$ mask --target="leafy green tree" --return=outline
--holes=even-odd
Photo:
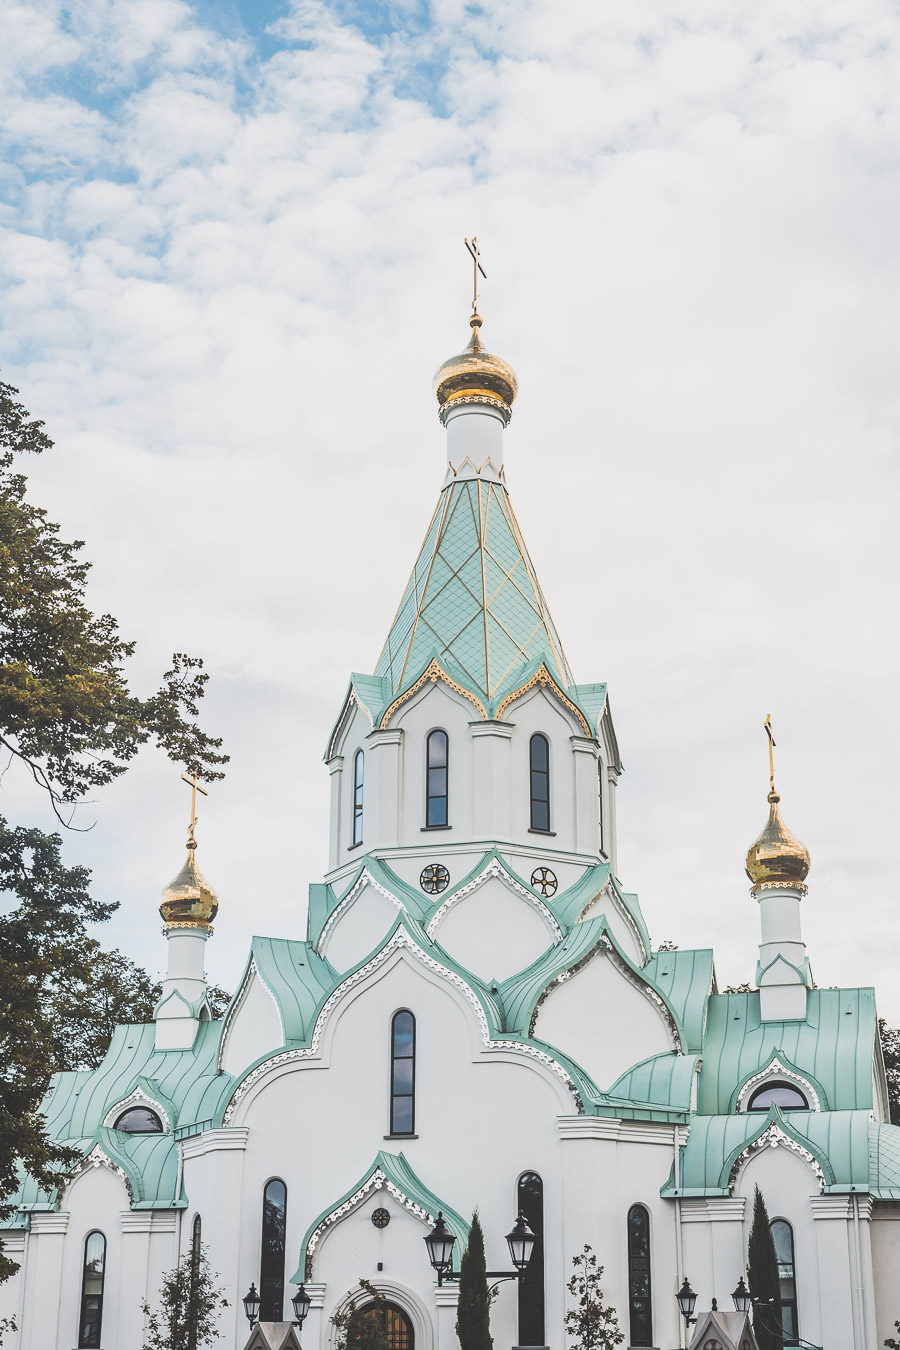
[[[893,1337],[887,1337],[884,1342],[884,1346],[889,1350],[900,1350],[900,1339]],[[895,1321],[895,1328],[900,1336],[900,1321]]]
[[[208,780],[222,777],[220,742],[201,732],[195,721],[207,678],[198,659],[177,653],[157,692],[144,700],[131,691],[123,669],[135,646],[121,638],[114,617],[91,613],[84,601],[89,564],[80,557],[81,542],[66,543],[44,511],[26,501],[26,478],[13,468],[16,454],[47,452],[52,444],[40,421],[33,420],[16,398],[17,391],[0,381],[0,753],[23,768],[43,790],[62,825],[70,825],[78,802],[122,773],[141,745],[152,739],[174,760]],[[91,898],[88,870],[63,864],[60,834],[10,823],[0,815],[0,1063],[0,1201],[18,1186],[17,1160],[42,1188],[50,1190],[75,1159],[70,1150],[54,1147],[36,1110],[55,1064],[51,1030],[46,1017],[48,990],[63,988],[67,980],[90,982],[86,964],[85,924],[106,921],[116,907]],[[18,1267],[0,1252],[0,1282]],[[0,1202],[0,1219],[10,1217],[11,1205]]]
[[[754,1301],[753,1327],[760,1350],[783,1350],[782,1311],[777,1255],[764,1200],[758,1185],[755,1189],[754,1209],[748,1248],[748,1279],[750,1291]]]
[[[567,1284],[568,1291],[576,1300],[576,1305],[565,1314],[564,1323],[567,1335],[572,1338],[571,1350],[610,1350],[623,1343],[624,1337],[619,1328],[616,1310],[610,1305],[605,1303],[601,1285],[604,1268],[599,1265],[590,1245],[585,1243],[582,1253],[573,1258],[574,1273]]]
[[[460,1264],[459,1293],[457,1308],[456,1330],[461,1350],[492,1350],[493,1342],[490,1331],[490,1310],[491,1298],[487,1283],[484,1238],[477,1208],[472,1217],[468,1242]]]
[[[879,1018],[879,1029],[887,1082],[890,1117],[891,1123],[900,1125],[900,1029],[887,1027],[885,1019]]]
[[[153,1312],[145,1300],[141,1304],[146,1320],[143,1350],[198,1350],[219,1340],[218,1321],[219,1310],[229,1306],[210,1267],[205,1246],[201,1245],[196,1253],[188,1252],[180,1258],[175,1268],[164,1275],[158,1298],[159,1308]]]
[[[359,1285],[365,1299],[360,1305],[353,1297],[342,1311],[334,1314],[330,1320],[336,1332],[335,1341],[336,1350],[388,1350],[385,1320],[385,1297],[368,1281],[360,1278]]]

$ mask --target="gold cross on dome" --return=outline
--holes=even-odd
[[[487,277],[480,260],[480,253],[477,243],[477,238],[473,236],[471,240],[465,239],[465,245],[473,261],[473,295],[472,308],[473,314],[477,312],[478,288],[478,273],[486,280]]]
[[[768,713],[764,725],[769,744],[770,780],[770,791],[774,793],[774,757],[773,752],[776,744],[774,740],[771,723],[771,715]]]
[[[197,794],[198,790],[204,796],[208,795],[208,790],[201,785],[196,774],[189,776],[183,773],[180,778],[192,787],[191,814],[191,819],[188,829],[188,848],[196,848],[194,832],[197,821],[196,806]]]

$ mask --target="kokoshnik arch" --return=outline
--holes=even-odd
[[[828,1350],[875,1350],[900,1314],[900,1132],[890,1125],[873,990],[816,987],[800,929],[810,857],[784,826],[772,777],[767,823],[745,860],[762,928],[753,992],[719,994],[711,950],[654,950],[637,897],[619,877],[615,797],[622,766],[605,683],[576,683],[513,511],[506,480],[504,440],[518,386],[510,365],[485,350],[476,309],[467,348],[440,367],[434,386],[448,449],[444,486],[374,672],[353,674],[325,745],[331,797],[327,873],[310,887],[307,936],[254,937],[242,980],[223,1019],[210,1018],[203,961],[219,899],[198,868],[192,823],[185,866],[162,896],[169,969],[152,1024],[119,1026],[99,1070],[57,1075],[43,1105],[52,1135],[83,1158],[56,1194],[24,1180],[2,1242],[21,1270],[0,1292],[0,1314],[18,1317],[18,1350],[112,1350],[141,1344],[141,1298],[154,1299],[162,1274],[203,1239],[231,1306],[221,1318],[224,1350],[244,1345],[241,1294],[254,1281],[263,1299],[262,1322],[284,1320],[294,1282],[305,1280],[313,1305],[303,1331],[304,1350],[328,1350],[331,1318],[365,1275],[386,1295],[393,1350],[455,1350],[455,1285],[437,1287],[422,1241],[440,1211],[462,1248],[473,1207],[479,1206],[494,1267],[510,1215],[523,1209],[538,1237],[527,1281],[502,1287],[491,1318],[497,1345],[562,1347],[569,1258],[590,1242],[606,1268],[604,1285],[631,1347],[677,1347],[684,1332],[675,1296],[686,1273],[696,1289],[725,1298],[745,1266],[753,1186],[766,1194],[783,1272],[786,1330]],[[250,912],[253,895],[234,895],[229,913]]]

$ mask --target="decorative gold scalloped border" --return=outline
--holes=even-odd
[[[575,715],[583,729],[586,737],[593,739],[593,735],[587,722],[583,715],[574,703],[562,692],[546,666],[543,662],[537,672],[522,686],[505,697],[496,711],[496,719],[500,720],[507,707],[531,688],[538,684],[544,687],[550,686],[552,690],[560,701]]]
[[[450,678],[440,666],[436,658],[433,658],[424,673],[410,688],[391,703],[379,721],[379,729],[385,729],[394,713],[401,705],[412,697],[428,682],[436,683],[440,678],[450,688],[472,702],[479,710],[482,720],[489,720],[486,708],[472,693]]]

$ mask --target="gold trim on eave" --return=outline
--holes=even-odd
[[[544,663],[526,683],[506,696],[500,704],[496,712],[496,719],[501,719],[506,708],[514,701],[538,683],[544,687],[550,686],[557,697],[576,717],[583,729],[587,737],[593,739],[593,735],[587,722],[580,710],[561,690]]]
[[[469,691],[449,677],[439,664],[436,658],[433,658],[428,667],[413,685],[391,703],[381,718],[379,724],[379,729],[385,729],[395,711],[429,681],[435,684],[440,678],[450,688],[472,702],[479,710],[482,720],[488,720],[488,713],[483,704]]]

